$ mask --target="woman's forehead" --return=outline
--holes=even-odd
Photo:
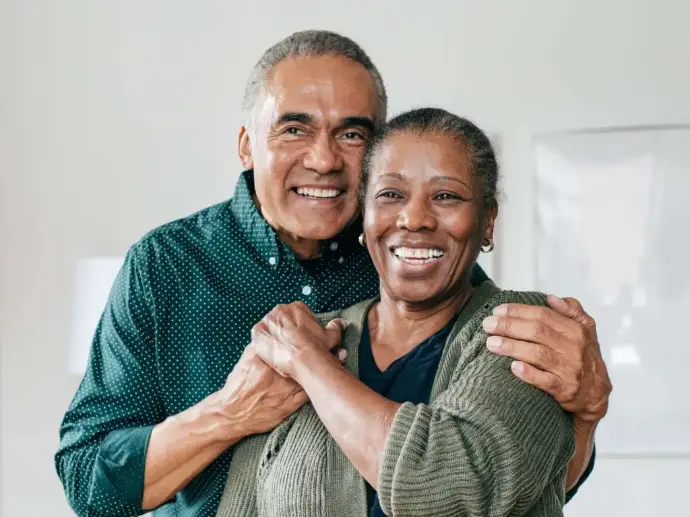
[[[447,176],[456,175],[465,178],[471,174],[466,148],[458,138],[452,135],[436,132],[432,133],[428,132],[421,133],[409,131],[395,133],[386,137],[379,145],[371,164],[371,172],[373,176],[389,175],[394,172],[406,177],[422,175],[426,173],[442,173]]]

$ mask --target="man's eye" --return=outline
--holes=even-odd
[[[295,136],[297,136],[301,134],[303,132],[299,128],[292,126],[293,127],[288,127],[285,131],[285,133]]]
[[[360,140],[364,140],[364,136],[357,132],[351,131],[349,132],[348,132],[343,135],[345,139],[350,140],[355,140],[359,139]]]

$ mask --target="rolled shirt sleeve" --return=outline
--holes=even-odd
[[[153,305],[135,246],[129,252],[115,281],[108,301],[93,338],[87,369],[80,386],[62,422],[60,430],[60,445],[55,457],[56,470],[62,482],[69,502],[78,516],[133,516],[145,513],[141,508],[143,490],[146,450],[153,427],[164,419],[157,374],[155,347],[155,325]]]

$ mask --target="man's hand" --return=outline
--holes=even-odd
[[[218,394],[229,420],[246,432],[241,434],[254,434],[270,431],[307,402],[308,398],[301,386],[292,379],[294,361],[298,353],[308,351],[310,346],[319,351],[332,349],[340,343],[340,320],[335,320],[324,329],[307,306],[299,301],[288,305],[279,305],[261,320],[252,330],[252,340],[228,377],[225,386]],[[341,350],[338,356],[341,362],[347,357]]]
[[[225,385],[218,393],[228,420],[243,429],[243,435],[262,433],[270,431],[307,402],[308,398],[300,386],[291,379],[278,374],[257,355],[252,342],[244,351],[240,359],[229,375]]]
[[[605,416],[612,387],[601,353],[597,337],[595,321],[584,311],[580,303],[572,298],[561,299],[550,295],[547,300],[551,308],[514,304],[509,304],[496,307],[493,316],[484,320],[484,329],[492,336],[487,339],[487,347],[494,353],[516,359],[512,366],[513,373],[522,380],[537,387],[550,394],[567,410],[573,413],[581,423],[594,424]]]

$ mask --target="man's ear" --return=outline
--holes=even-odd
[[[245,126],[241,126],[238,137],[238,155],[244,169],[248,170],[254,168],[252,151],[249,136],[249,132]]]

